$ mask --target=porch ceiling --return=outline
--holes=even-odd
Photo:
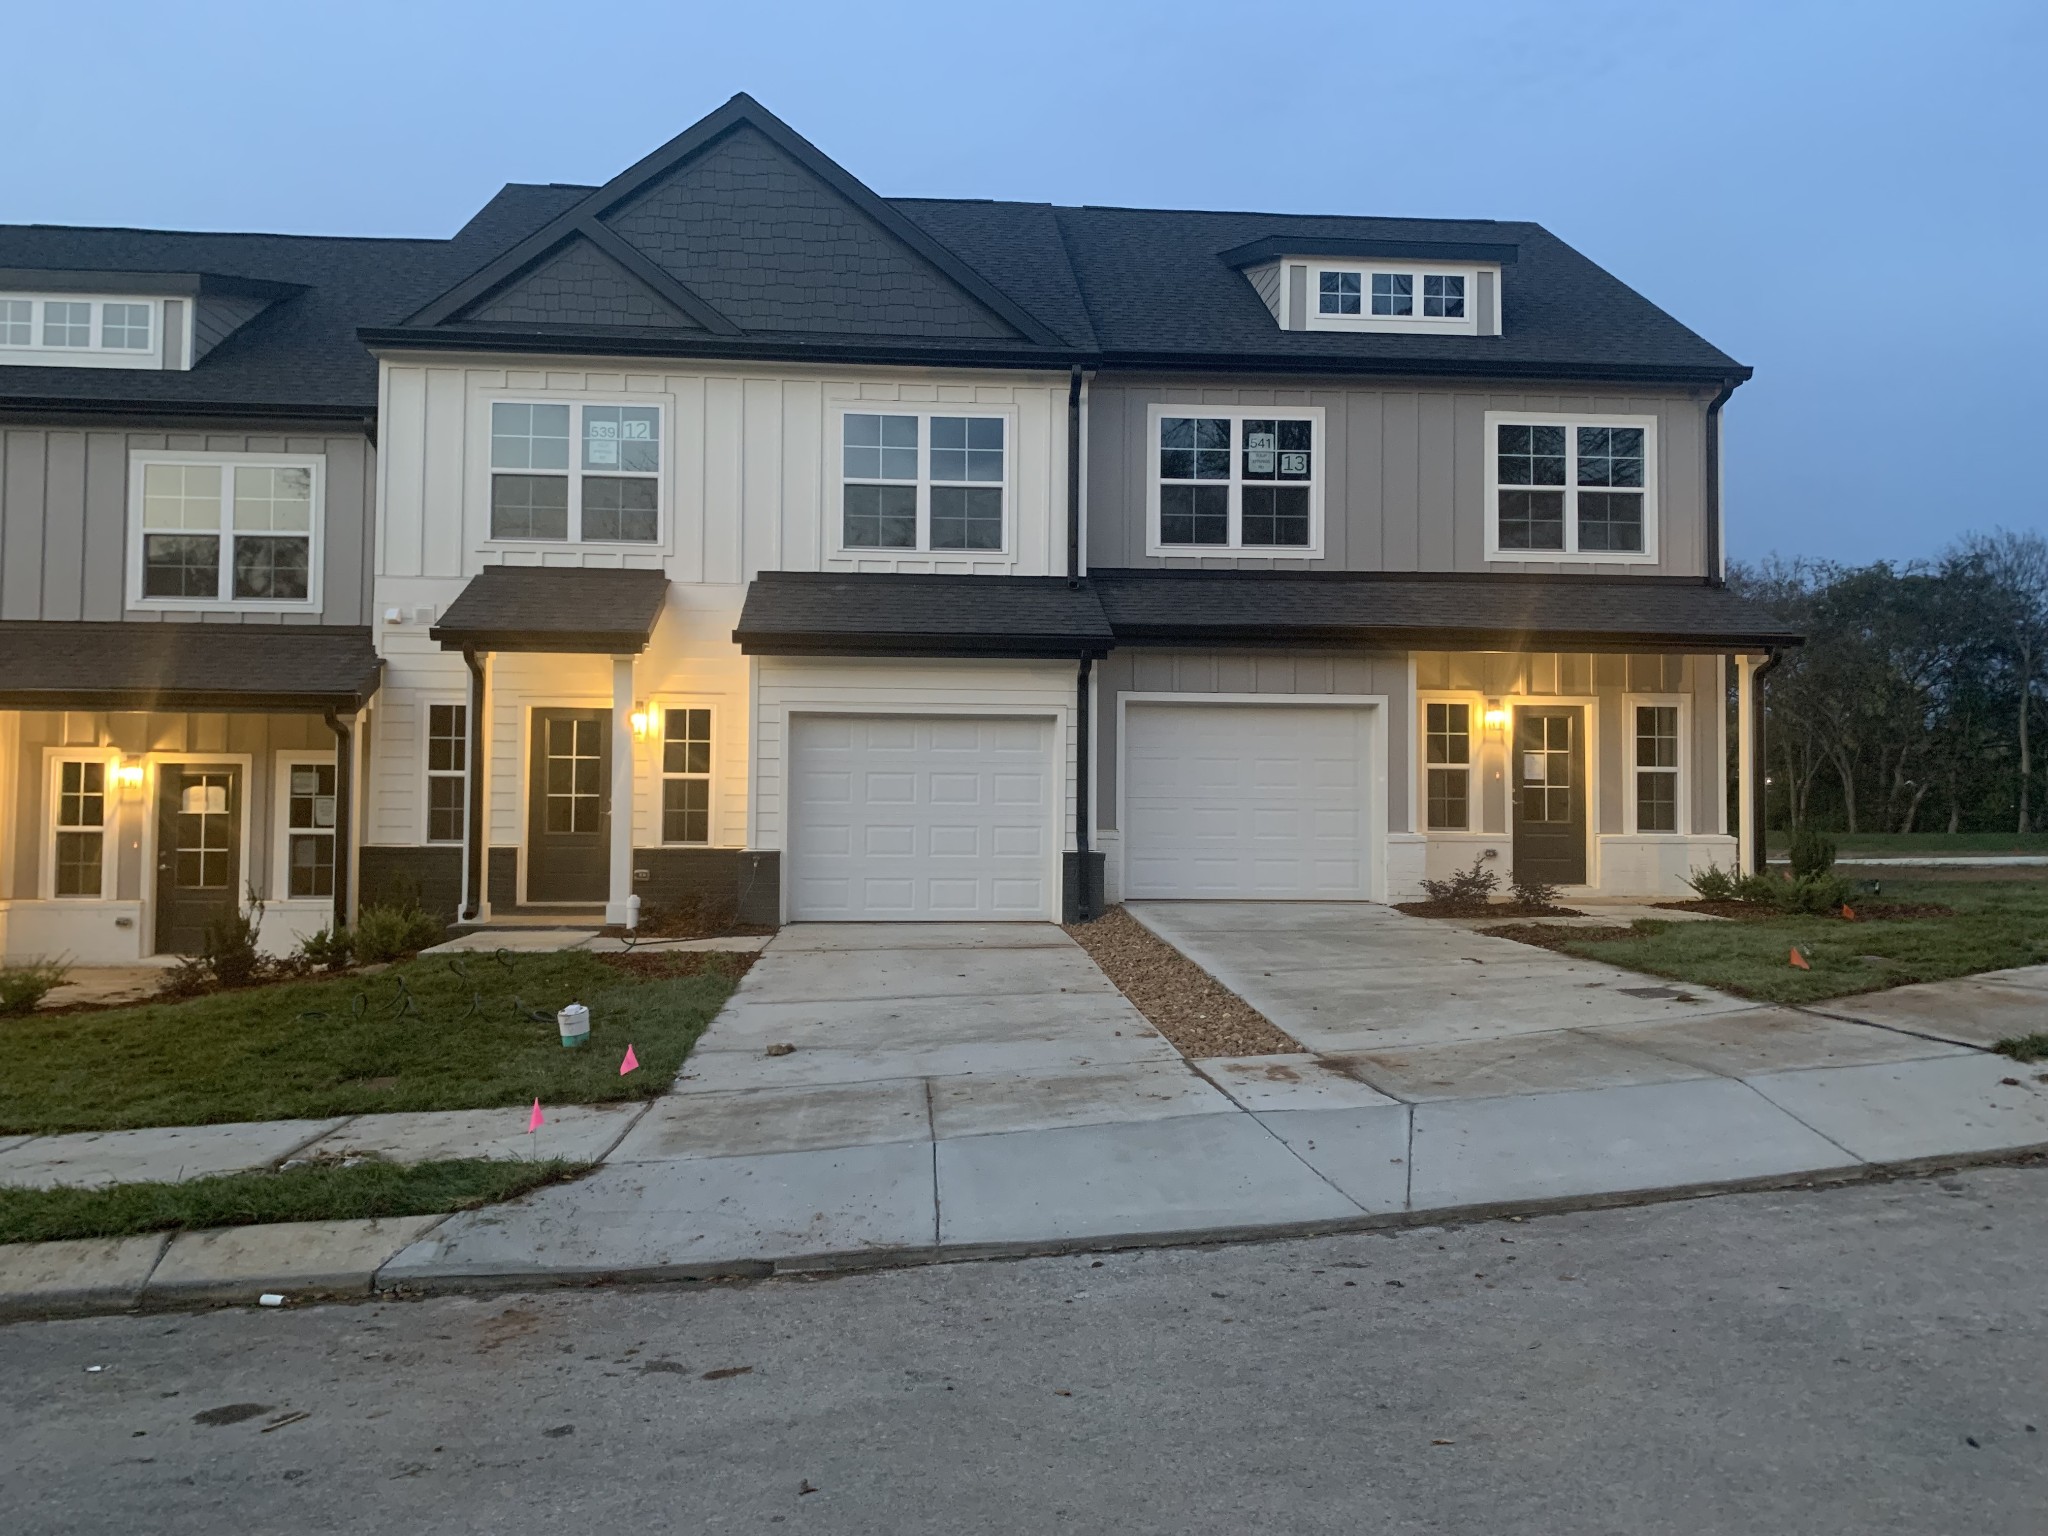
[[[291,625],[56,621],[0,621],[0,708],[55,710],[197,710],[287,712],[358,711],[377,689],[382,664],[368,627]]]

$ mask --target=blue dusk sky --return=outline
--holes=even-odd
[[[2038,379],[2048,328],[2030,260],[2048,244],[2048,6],[2028,0],[1652,3],[1235,3],[829,4],[291,3],[13,5],[0,116],[0,221],[445,237],[506,181],[600,182],[744,89],[883,194],[1332,213],[1537,220],[1758,372],[1728,408],[1728,509],[1734,557],[1922,558],[1970,528],[2048,528]]]

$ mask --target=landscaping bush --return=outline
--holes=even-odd
[[[1847,903],[1852,893],[1849,883],[1841,877],[1828,873],[1818,873],[1786,881],[1774,881],[1776,902],[1783,910],[1806,913],[1827,913],[1837,911]]]
[[[245,986],[258,979],[264,961],[257,948],[257,937],[262,920],[263,904],[252,897],[248,911],[224,913],[206,924],[198,959],[215,985],[226,988]]]
[[[1518,870],[1511,875],[1510,890],[1515,902],[1525,907],[1546,908],[1555,905],[1559,887],[1532,876],[1526,876]]]
[[[1711,862],[1703,868],[1695,870],[1683,879],[1699,900],[1718,902],[1737,900],[1737,872],[1723,869]]]
[[[344,931],[355,961],[368,964],[399,960],[441,941],[445,931],[439,919],[412,904],[380,905],[361,908],[354,929]]]
[[[1486,867],[1485,855],[1478,855],[1469,869],[1458,871],[1446,880],[1422,880],[1422,887],[1428,901],[1458,906],[1484,906],[1500,884],[1498,873]]]
[[[1832,837],[1809,826],[1794,829],[1789,846],[1789,862],[1791,874],[1795,882],[1829,874],[1836,860],[1836,844]]]
[[[303,938],[298,947],[298,954],[309,967],[333,971],[344,969],[349,963],[353,954],[354,938],[348,929],[326,926]]]
[[[39,1004],[42,998],[68,978],[70,968],[62,962],[38,959],[24,964],[0,967],[0,1016],[29,1013]]]

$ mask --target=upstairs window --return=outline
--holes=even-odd
[[[85,296],[0,295],[0,362],[64,366],[155,367],[161,301],[141,298],[107,299]]]
[[[281,609],[318,605],[318,533],[323,461],[164,453],[136,456],[131,598],[142,605],[217,604]]]
[[[1425,318],[1463,318],[1465,313],[1465,278],[1461,275],[1425,275],[1423,279]]]
[[[1162,407],[1156,417],[1156,469],[1152,554],[1168,554],[1208,549],[1312,554],[1320,542],[1319,411],[1282,411],[1267,407],[1255,412],[1179,414]]]
[[[1354,272],[1323,271],[1319,276],[1319,312],[1328,315],[1357,315],[1361,313],[1361,274]]]
[[[1379,316],[1408,316],[1413,314],[1413,295],[1414,279],[1411,274],[1374,273],[1371,278],[1372,292],[1372,314]]]
[[[1354,263],[1306,262],[1306,287],[1286,303],[1308,310],[1290,323],[1309,329],[1462,335],[1497,334],[1498,272],[1490,268],[1451,271],[1362,260]],[[1277,302],[1281,287],[1276,286],[1268,305]]]
[[[846,412],[842,417],[841,543],[844,551],[1001,552],[1007,548],[1007,419],[1001,416],[890,412]]]
[[[498,401],[491,406],[490,536],[494,540],[655,544],[660,539],[661,411],[657,406]]]
[[[1571,558],[1641,560],[1655,558],[1653,423],[1647,418],[1584,420],[1553,416],[1515,417],[1494,412],[1489,417],[1492,524],[1489,530],[1489,554],[1501,558]]]

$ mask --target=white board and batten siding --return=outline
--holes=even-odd
[[[788,917],[1054,919],[1059,913],[1062,853],[1073,846],[1075,802],[1072,750],[1076,672],[1069,662],[759,659],[756,672],[752,798],[756,813],[752,847],[782,850]]]
[[[1066,376],[1047,374],[944,375],[916,370],[805,370],[738,365],[630,370],[561,364],[523,368],[399,360],[385,362],[378,570],[390,582],[461,581],[489,562],[663,567],[674,582],[742,587],[763,569],[1043,574],[1065,574]],[[489,536],[490,406],[498,399],[651,404],[663,407],[662,540],[646,547],[491,540]],[[839,548],[838,415],[844,410],[946,410],[1001,412],[1008,421],[1009,549],[999,554],[842,553]]]

